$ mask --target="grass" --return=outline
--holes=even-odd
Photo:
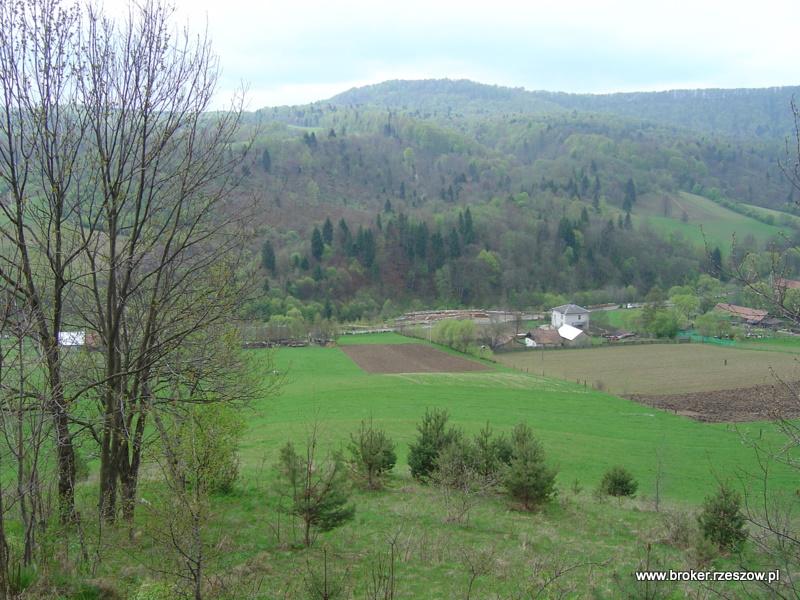
[[[661,496],[675,510],[693,509],[715,486],[715,476],[729,477],[755,468],[753,452],[743,443],[740,433],[724,425],[699,423],[562,381],[522,373],[498,366],[492,371],[477,373],[386,375],[364,373],[338,348],[280,349],[275,356],[278,369],[289,377],[281,396],[262,400],[253,407],[241,453],[243,490],[235,497],[218,499],[226,530],[235,531],[240,550],[225,559],[260,574],[274,595],[293,586],[309,568],[322,569],[318,551],[308,553],[289,550],[290,528],[284,522],[282,537],[275,535],[277,519],[269,489],[278,449],[289,438],[301,446],[313,422],[319,423],[323,450],[342,448],[362,419],[371,419],[397,442],[398,464],[387,490],[375,493],[356,492],[357,519],[339,530],[322,535],[319,544],[330,548],[332,572],[340,572],[348,562],[354,595],[361,598],[376,554],[388,551],[388,539],[397,536],[397,585],[403,598],[449,598],[463,596],[468,581],[467,554],[482,551],[492,555],[489,572],[477,579],[473,598],[505,598],[535,579],[536,564],[604,563],[589,574],[579,569],[569,579],[573,596],[585,596],[596,588],[610,598],[622,593],[611,580],[615,571],[625,579],[639,562],[644,542],[654,540],[656,553],[673,568],[686,567],[686,555],[663,542],[666,521],[650,505],[661,461]],[[454,424],[473,434],[489,421],[495,431],[507,432],[520,420],[529,423],[543,443],[550,460],[559,467],[559,500],[535,515],[516,511],[500,496],[485,497],[473,510],[467,524],[445,523],[442,500],[434,490],[411,481],[406,462],[408,444],[415,438],[415,425],[428,407],[447,408]],[[640,483],[638,500],[600,502],[590,496],[606,469],[614,465],[625,465]],[[778,489],[795,489],[795,474],[779,469],[773,472]],[[260,372],[271,368],[268,351],[251,351],[253,369]],[[740,432],[758,431],[764,441],[778,440],[770,426],[743,426]],[[381,343],[405,343],[398,335],[383,334],[358,338]],[[579,358],[614,349],[574,351]],[[564,351],[547,354],[556,362],[574,352]],[[635,352],[667,346],[640,346]],[[584,491],[572,491],[573,481]]]
[[[800,379],[800,367],[794,354],[786,352],[769,352],[767,347],[756,350],[757,343],[746,343],[739,347],[723,347],[712,344],[686,344],[620,345],[588,350],[540,351],[509,353],[497,358],[504,364],[540,375],[573,381],[602,382],[608,391],[624,394],[637,393],[648,394],[698,392],[775,383],[770,369],[774,369],[777,374],[790,380]]]
[[[389,539],[395,539],[397,598],[466,598],[470,564],[484,554],[485,571],[475,581],[471,598],[533,597],[549,574],[572,565],[593,563],[573,570],[546,589],[555,597],[623,597],[614,575],[629,583],[649,542],[665,568],[679,569],[694,566],[685,550],[665,542],[671,514],[654,513],[652,501],[659,469],[662,502],[672,511],[692,511],[716,485],[715,476],[732,477],[755,467],[754,457],[738,432],[723,425],[702,424],[571,383],[520,372],[498,365],[486,372],[439,374],[385,375],[365,373],[338,348],[308,347],[247,351],[253,373],[266,376],[276,369],[288,378],[280,396],[259,398],[246,413],[247,427],[240,453],[240,478],[234,494],[212,498],[213,521],[206,529],[211,573],[225,577],[240,599],[308,598],[303,586],[311,571],[322,571],[321,549],[327,548],[331,578],[347,578],[351,598],[364,598],[377,559],[389,551]],[[443,500],[436,490],[411,480],[405,459],[418,421],[428,407],[446,408],[455,424],[472,434],[489,422],[495,431],[507,433],[517,422],[528,422],[542,441],[549,460],[559,468],[557,499],[537,513],[520,512],[500,493],[482,497],[464,523],[446,522]],[[275,471],[279,448],[290,439],[301,449],[314,422],[319,423],[321,457],[329,450],[342,449],[362,419],[373,418],[397,443],[398,465],[383,492],[354,491],[357,509],[355,520],[339,529],[320,535],[314,550],[297,548],[298,530],[276,510]],[[125,529],[103,531],[103,558],[95,579],[136,590],[140,581],[169,566],[169,555],[153,541],[147,530],[158,530],[170,509],[158,513],[157,480],[145,476],[138,525],[130,540]],[[623,464],[639,482],[639,497],[620,501],[595,498],[592,493],[607,468]],[[342,343],[420,343],[391,333],[343,338]],[[91,529],[95,487],[80,486],[79,501]],[[779,469],[772,472],[777,489],[795,490],[796,474]],[[742,433],[758,432],[764,442],[779,440],[769,425],[743,426]],[[245,597],[244,588],[259,581],[260,592]],[[685,597],[693,584],[675,589],[674,597]],[[751,547],[744,564],[759,565]],[[715,568],[733,567],[730,561],[717,558]]]
[[[704,245],[706,241],[713,246],[719,246],[723,253],[729,252],[734,234],[739,241],[750,234],[761,243],[791,232],[789,228],[769,225],[726,208],[704,197],[680,191],[678,195],[669,197],[671,211],[669,216],[664,216],[663,197],[659,195],[644,195],[637,202],[632,214],[636,226],[647,224],[660,233],[667,235],[671,233],[680,233],[688,240],[699,245]],[[687,223],[680,220],[684,210],[688,217]]]

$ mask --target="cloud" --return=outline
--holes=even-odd
[[[800,55],[800,37],[795,30],[800,22],[800,3],[771,0],[741,4],[700,0],[657,3],[627,0],[602,2],[579,0],[568,2],[452,1],[408,0],[402,3],[349,0],[336,2],[268,0],[258,3],[242,0],[178,0],[178,18],[188,20],[194,29],[207,25],[223,67],[222,90],[231,90],[241,81],[249,82],[253,103],[273,105],[321,100],[356,84],[375,83],[387,79],[427,77],[465,77],[488,83],[577,92],[597,92],[663,89],[678,87],[741,87],[797,84],[796,56]]]

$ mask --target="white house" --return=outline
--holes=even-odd
[[[58,345],[64,347],[68,347],[83,346],[86,341],[86,333],[83,331],[60,331],[58,334]]]
[[[590,311],[574,304],[566,304],[552,309],[551,326],[557,329],[564,325],[568,325],[583,330],[587,329],[589,324]]]

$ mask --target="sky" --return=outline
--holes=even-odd
[[[241,85],[246,85],[248,109],[323,100],[351,88],[392,79],[465,78],[484,83],[538,90],[598,93],[720,87],[763,87],[800,84],[800,2],[779,0],[740,1],[593,0],[507,1],[363,0],[171,0],[176,3],[176,20],[197,31],[207,27],[222,68],[217,102],[221,107]],[[111,7],[126,0],[105,0]]]

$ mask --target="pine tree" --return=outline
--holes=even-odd
[[[464,244],[468,245],[476,241],[476,237],[474,229],[472,215],[469,207],[466,207],[464,214],[464,225],[463,236]]]
[[[510,496],[522,504],[526,510],[530,510],[546,502],[556,493],[555,486],[556,470],[546,465],[543,447],[539,441],[535,438],[531,429],[526,424],[518,424],[512,432],[512,454],[511,461],[503,477],[503,484]]]
[[[262,267],[268,271],[275,277],[276,272],[276,260],[273,246],[270,240],[266,240],[262,246]]]
[[[268,173],[271,169],[271,157],[269,152],[267,148],[264,148],[262,152],[261,161],[261,165],[264,171]]]
[[[311,245],[311,254],[317,261],[321,260],[324,250],[324,244],[323,240],[322,235],[319,229],[315,226],[312,234]]]
[[[333,240],[333,226],[331,220],[327,216],[323,226],[322,233],[322,237],[325,244],[331,245]]]
[[[345,466],[340,456],[334,453],[326,463],[320,463],[315,460],[317,449],[316,432],[309,439],[305,458],[301,457],[295,450],[293,445],[290,441],[281,449],[279,463],[277,468],[280,478],[282,496],[288,500],[288,505],[282,506],[282,511],[298,518],[303,522],[305,547],[310,547],[317,531],[329,531],[353,519],[356,507],[349,503],[350,493]]]
[[[635,203],[637,199],[637,194],[634,182],[630,177],[626,184],[625,189],[625,194],[624,199],[623,206],[626,211],[630,211]]]

